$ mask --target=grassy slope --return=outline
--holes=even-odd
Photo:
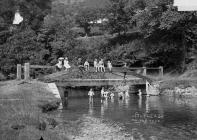
[[[108,0],[83,0],[84,2],[82,3],[88,7],[101,7],[101,8],[106,6],[106,5],[108,2]],[[67,4],[69,0],[55,0],[53,1],[60,2],[66,4]],[[81,0],[73,0],[77,2],[78,1],[83,1]]]
[[[108,124],[102,122],[102,119],[87,116],[89,115],[81,116],[77,121],[69,121],[69,122],[65,119],[61,119],[59,115],[55,116],[47,114],[43,114],[40,108],[38,108],[38,104],[42,104],[47,101],[56,102],[49,92],[45,88],[45,84],[37,82],[25,83],[20,84],[15,81],[10,81],[5,83],[0,83],[0,136],[0,140],[39,140],[41,136],[46,140],[68,140],[67,136],[73,139],[74,137],[81,140],[98,139],[112,139],[116,140],[123,139],[132,139],[129,135],[122,131],[123,129],[113,122]],[[41,125],[43,129],[43,122],[46,122],[46,130],[39,130]],[[57,120],[57,126],[53,127],[55,123],[53,122]],[[56,117],[56,120],[52,119]]]
[[[161,82],[161,89],[162,91],[166,89],[174,89],[176,87],[184,88],[188,87],[193,86],[197,88],[197,70],[193,70],[191,71],[187,71],[183,74],[179,76],[175,75],[174,76],[172,75],[164,75],[163,79],[159,79]]]
[[[9,140],[7,139],[16,140],[38,140],[43,135],[44,139],[51,140],[67,139],[65,135],[60,135],[56,129],[50,124],[51,120],[55,122],[52,116],[48,116],[47,114],[42,113],[42,110],[38,106],[44,105],[50,103],[56,103],[60,100],[55,99],[53,95],[45,89],[46,85],[43,83],[34,82],[28,83],[21,83],[14,81],[10,81],[12,82],[1,83],[0,90],[0,140]]]

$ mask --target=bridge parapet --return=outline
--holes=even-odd
[[[147,77],[147,70],[158,70],[159,72],[159,76],[162,77],[163,77],[163,67],[162,66],[158,67],[126,67],[113,67],[112,72],[114,74],[119,75],[116,73],[120,73],[119,76],[125,77],[124,76],[125,74],[128,75],[133,75],[133,76],[147,80],[150,82],[152,82],[152,79]],[[29,63],[25,63],[25,65],[23,66],[20,64],[17,65],[17,79],[20,80],[21,80],[22,70],[20,69],[24,68],[24,79],[26,80],[30,79],[30,69],[53,69],[54,71],[55,67],[54,66],[50,66],[34,65],[30,65]],[[59,77],[62,75],[66,74],[62,72],[62,74],[60,71],[59,75],[54,73],[55,74],[51,74],[51,76],[52,78]],[[89,72],[95,72],[95,70],[92,66]],[[112,73],[107,70],[106,73]],[[120,74],[124,74],[124,75],[120,75]]]

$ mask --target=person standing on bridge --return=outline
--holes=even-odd
[[[94,67],[96,72],[98,72],[99,71],[98,66],[98,62],[96,58],[94,61]]]
[[[112,63],[109,61],[108,60],[107,66],[110,72],[112,72]]]
[[[105,68],[104,63],[102,58],[99,62],[99,71],[101,72],[105,72]]]
[[[58,63],[54,66],[56,67],[56,71],[61,71],[63,68],[63,58],[61,56],[58,60]]]
[[[65,56],[64,62],[64,66],[66,69],[67,72],[71,67],[69,64],[68,58],[66,57]]]
[[[126,79],[127,71],[127,63],[125,61],[123,68],[124,72],[123,70],[124,78],[125,79]]]
[[[89,62],[86,60],[84,64],[85,69],[87,72],[90,68],[89,69],[90,65],[89,67]]]
[[[92,103],[93,102],[93,98],[94,94],[92,87],[88,93],[89,98],[89,102]]]
[[[80,70],[82,74],[84,74],[83,71],[85,70],[84,66],[82,62],[82,59],[80,58],[79,57],[77,63],[79,70]]]

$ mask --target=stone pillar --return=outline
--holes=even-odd
[[[147,74],[147,68],[145,67],[143,67],[143,75],[146,76]]]
[[[160,72],[160,76],[162,79],[163,75],[163,67],[161,66],[159,68]]]
[[[69,92],[68,89],[64,88],[66,87],[58,86],[58,90],[60,94],[62,102],[62,105],[65,110],[68,106],[68,96]]]
[[[24,76],[25,80],[29,80],[30,78],[30,64],[29,63],[25,63],[24,68]]]
[[[21,80],[21,72],[22,68],[21,64],[17,64],[17,80]]]
[[[63,108],[67,108],[68,106],[68,91],[64,91],[64,96],[62,101],[63,103]]]
[[[65,91],[64,94],[64,106],[67,107],[68,105],[68,91]]]

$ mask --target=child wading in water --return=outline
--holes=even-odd
[[[102,87],[101,92],[101,98],[103,98],[105,93],[104,88],[105,87]]]
[[[113,94],[115,93],[111,93],[110,96],[111,99],[113,99],[115,95]]]
[[[94,94],[92,87],[88,93],[89,98],[89,102],[92,103],[93,102],[93,98]]]
[[[124,99],[124,93],[123,92],[119,92],[118,95],[118,96],[120,100]]]
[[[129,90],[126,90],[125,93],[125,98],[129,98],[130,97],[129,93]]]

